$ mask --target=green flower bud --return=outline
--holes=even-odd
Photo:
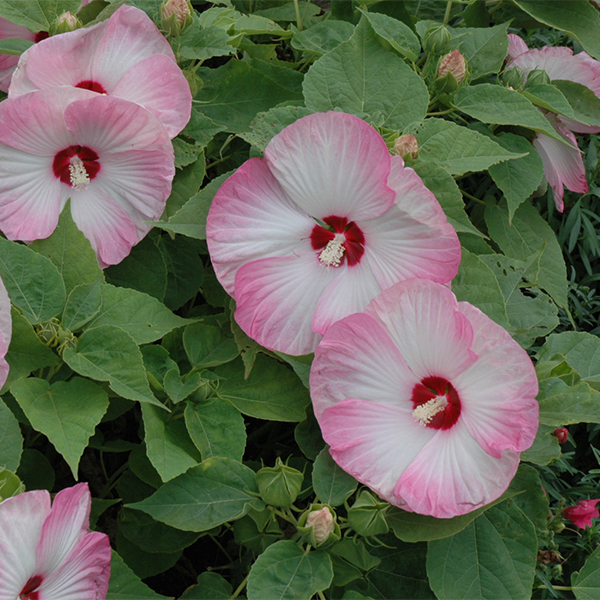
[[[512,68],[505,71],[502,76],[502,80],[505,86],[518,90],[522,88],[523,82],[523,75],[517,68]]]
[[[329,505],[312,504],[307,511],[300,516],[297,529],[308,543],[315,547],[336,542],[341,539],[341,532],[338,524],[337,524],[334,510]]]
[[[442,78],[448,74],[452,74],[454,79],[457,84],[462,82],[465,78],[466,72],[466,62],[463,56],[458,49],[457,49],[441,58],[438,65],[437,78]]]
[[[52,24],[49,31],[50,35],[54,35],[62,33],[70,32],[82,27],[83,25],[82,21],[75,16],[70,11],[66,11],[59,16]]]
[[[350,509],[348,515],[348,520],[351,527],[359,534],[365,536],[372,536],[386,533],[390,530],[385,518],[385,514],[390,506],[387,502],[382,502],[369,492],[367,490],[363,490],[354,504]]]
[[[161,6],[161,29],[167,34],[174,37],[178,36],[181,32],[193,22],[193,8],[188,0],[165,0]]]
[[[536,69],[532,71],[528,74],[526,86],[527,87],[540,84],[550,84],[550,79],[548,75],[545,71]]]
[[[279,457],[274,468],[266,467],[261,469],[257,472],[255,477],[259,492],[265,503],[274,506],[290,506],[296,499],[301,489],[304,477],[301,472],[284,464]]]
[[[451,39],[451,35],[446,26],[441,24],[439,25],[433,25],[428,28],[424,36],[423,43],[426,52],[432,52],[440,55],[445,53],[448,49]]]

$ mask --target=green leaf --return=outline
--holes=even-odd
[[[289,37],[292,32],[287,32],[280,27],[280,26],[270,19],[253,14],[251,15],[242,15],[235,20],[233,27],[233,31],[237,33],[243,33],[246,35],[259,35],[263,34],[268,35],[274,34],[280,37]]]
[[[182,132],[183,135],[193,138],[200,146],[205,147],[212,139],[215,135],[225,129],[223,125],[218,125],[202,112],[194,107],[192,107],[191,118]],[[173,186],[177,178],[178,173],[175,178]]]
[[[16,24],[25,26],[35,32],[43,30],[48,31],[53,20],[65,12],[70,11],[75,15],[81,4],[81,0],[3,0],[0,4],[0,17],[4,17]]]
[[[414,62],[417,60],[421,50],[421,46],[419,40],[410,27],[402,22],[385,14],[377,13],[370,13],[359,9],[361,13],[365,16],[375,33],[392,47],[396,51],[406,58]]]
[[[538,283],[554,300],[560,306],[567,307],[567,287],[566,268],[560,246],[553,231],[548,224],[531,204],[525,202],[515,211],[511,226],[508,216],[508,210],[505,204],[494,206],[488,206],[485,211],[485,219],[490,236],[508,257],[523,261],[527,261],[532,256],[542,250]]]
[[[514,502],[508,500],[484,513],[461,532],[451,537],[429,543],[427,559],[427,570],[431,587],[439,600],[458,600],[464,598],[530,600],[537,554],[537,538],[534,525]]]
[[[505,301],[497,279],[493,272],[479,257],[462,248],[462,257],[457,276],[452,282],[452,290],[460,301],[467,301],[477,307],[498,324],[505,328],[510,327],[508,320]]]
[[[263,152],[272,137],[300,118],[311,114],[311,111],[303,107],[295,106],[283,106],[273,108],[266,112],[260,113],[255,117],[250,125],[250,131],[239,135],[243,139]]]
[[[318,455],[314,463],[312,474],[312,478],[313,488],[318,498],[322,503],[334,506],[339,506],[356,490],[358,483],[355,478],[350,475],[338,466],[331,456],[326,446]]]
[[[13,304],[22,310],[24,317],[31,323],[35,324],[48,320],[58,315],[63,309],[66,298],[65,286],[59,272],[49,259],[35,252],[30,248],[22,244],[0,237],[0,277],[3,281]]]
[[[600,27],[600,17],[597,10],[586,0],[571,0],[567,3],[558,3],[552,0],[514,0],[514,3],[527,13],[540,22],[551,27],[564,31],[579,41],[585,50],[596,59],[600,59],[600,41],[598,37],[598,31]]]
[[[557,437],[553,434],[555,427],[541,424],[538,429],[533,445],[527,450],[521,453],[521,460],[544,466],[556,459],[561,455],[561,449]]]
[[[264,509],[264,503],[254,495],[258,493],[254,471],[240,463],[227,458],[213,457],[189,469],[183,474],[167,482],[150,497],[128,506],[146,513],[155,519],[173,527],[187,531],[206,531],[226,522],[241,518],[252,508],[259,511]]]
[[[241,414],[230,404],[217,398],[212,398],[206,401],[197,403],[188,403],[185,409],[185,423],[189,434],[196,447],[200,450],[203,460],[216,456],[224,457],[239,461],[243,459],[246,443],[246,433],[244,420]]]
[[[567,100],[573,111],[573,119],[588,125],[600,126],[600,99],[596,96],[594,92],[585,86],[575,82],[564,80],[554,80],[553,83],[560,91]]]
[[[101,288],[103,304],[101,310],[86,326],[87,331],[108,325],[117,327],[128,333],[136,343],[141,344],[153,342],[161,338],[167,333],[175,328],[188,324],[190,321],[174,314],[165,306],[153,297],[129,288],[116,287],[109,284],[103,284]]]
[[[303,89],[306,105],[313,112],[339,110],[360,116],[367,115],[382,121],[380,125],[392,129],[401,129],[413,122],[419,121],[425,117],[429,100],[427,89],[423,81],[399,56],[383,49],[367,19],[363,16],[352,37],[314,63],[305,77]]]
[[[248,379],[244,379],[244,366],[241,358],[216,368],[215,373],[219,376],[218,396],[234,405],[241,413],[261,419],[291,422],[298,422],[304,420],[305,416],[304,410],[310,400],[308,392],[293,372],[278,362],[263,355],[258,355],[254,367]]]
[[[111,572],[108,592],[105,600],[154,600],[163,599],[167,600],[167,597],[157,594],[143,583],[125,563],[121,557],[113,550],[111,562]]]
[[[600,423],[600,392],[593,389],[585,382],[581,381],[571,387],[559,377],[552,377],[539,382],[540,390],[538,396],[540,407],[540,423],[555,427],[559,427],[581,422],[588,423]]]
[[[579,572],[575,571],[571,577],[571,584],[573,588],[573,592],[577,600],[596,600],[600,594],[600,547],[598,547],[588,557],[583,567]]]
[[[85,332],[79,339],[77,349],[68,348],[64,351],[63,359],[74,371],[84,376],[101,381],[108,381],[111,388],[119,395],[127,399],[150,403],[162,407],[161,403],[155,398],[150,390],[144,367],[140,350],[131,336],[120,328],[108,325],[103,325]]]
[[[540,476],[537,469],[529,465],[524,464],[520,464],[517,472],[510,485],[511,489],[516,490],[519,492],[512,500],[534,524],[541,533],[547,531],[547,523],[549,512],[549,501],[541,482]]]
[[[164,482],[168,481],[182,474],[189,468],[198,464],[201,460],[201,456],[192,442],[183,423],[179,420],[173,419],[171,415],[164,410],[150,404],[142,404],[142,412],[145,434],[145,441],[148,458]]]
[[[509,42],[507,32],[508,22],[494,27],[458,28],[449,28],[452,34],[451,49],[458,48],[464,57],[471,72],[472,79],[476,79],[491,73],[498,73],[507,54]]]
[[[485,83],[464,88],[457,93],[454,98],[454,103],[457,108],[468,115],[485,123],[507,125],[522,126],[544,134],[563,143],[564,140],[538,109],[526,98],[518,92],[495,84]]]
[[[419,144],[419,160],[425,162],[432,162],[443,168],[453,175],[461,175],[470,171],[475,172],[485,170],[491,165],[511,159],[520,158],[524,155],[510,152],[484,135],[480,133],[441,119],[430,118],[419,124],[411,126],[404,132],[414,134]]]
[[[56,365],[61,362],[58,356],[44,345],[40,340],[31,325],[22,315],[18,309],[11,307],[12,335],[8,351],[5,358],[10,367],[8,377],[0,392],[8,390],[14,381],[27,376],[34,370]]]
[[[294,34],[290,42],[292,47],[297,50],[311,52],[320,55],[325,54],[349,39],[353,34],[355,27],[350,23],[344,21],[334,20],[322,22],[302,31],[294,30]]]
[[[0,40],[0,54],[6,55],[19,56],[26,50],[35,43],[29,40],[14,39],[10,39],[4,39]]]
[[[123,535],[122,531],[117,530],[116,537],[116,548],[128,566],[132,568],[135,574],[142,580],[163,573],[174,566],[181,557],[182,551],[171,553],[156,552],[152,554],[144,551]]]
[[[193,367],[197,370],[218,366],[233,360],[239,355],[239,352],[237,344],[233,337],[226,336],[222,329],[218,327],[201,323],[197,323],[186,327],[183,336],[183,343],[189,360]]]
[[[563,115],[570,118],[574,118],[573,109],[563,93],[554,85],[541,83],[532,85],[521,91],[522,94],[535,105],[545,110]]]
[[[132,248],[130,253],[121,263],[108,267],[105,271],[107,283],[120,287],[131,288],[154,297],[161,302],[164,301],[167,285],[167,267],[162,253],[158,246],[158,240],[151,233]]]
[[[167,201],[165,209],[160,219],[167,220],[182,208],[186,202],[200,190],[206,174],[206,163],[204,155],[201,160],[195,162],[176,172],[173,182],[171,193]]]
[[[449,222],[457,232],[471,233],[479,237],[483,237],[483,235],[471,222],[465,211],[464,203],[461,192],[453,177],[444,169],[433,162],[424,162],[417,159],[411,166],[421,178],[428,189],[433,192],[445,213]]]
[[[9,470],[4,468],[0,468],[0,501],[19,494],[25,492],[25,487],[17,476]]]
[[[68,381],[60,381],[50,385],[46,380],[34,378],[21,379],[11,386],[11,390],[34,429],[44,434],[69,465],[75,479],[78,480],[78,467],[80,459],[96,427],[100,422],[108,407],[108,395],[101,387],[89,380],[75,377]]]
[[[554,355],[558,354],[562,355],[569,365],[578,372],[582,379],[595,389],[600,390],[600,374],[598,370],[598,362],[600,358],[600,340],[597,336],[584,332],[562,332],[564,333],[550,335],[538,353],[538,361],[551,360]]]
[[[67,295],[77,286],[84,284],[91,284],[102,278],[103,272],[99,266],[96,254],[89,241],[73,222],[69,202],[60,214],[57,227],[49,238],[33,241],[29,248],[50,259],[62,276]]]
[[[529,153],[521,158],[489,166],[489,173],[496,184],[504,194],[507,202],[509,213],[509,221],[511,222],[517,208],[523,202],[538,188],[544,177],[544,169],[542,161],[534,146],[523,137],[509,133],[501,133],[493,139],[510,152],[521,154]]]
[[[215,572],[205,571],[198,576],[197,584],[187,589],[179,600],[229,600],[234,590],[229,582],[220,575]]]
[[[203,174],[202,171],[205,170],[205,162],[204,149],[197,145],[188,143],[180,138],[174,138],[172,142],[174,150],[174,164],[177,169],[192,165],[199,171],[199,177],[203,178]]]
[[[227,43],[232,39],[221,27],[211,26],[202,29],[196,20],[192,25],[183,31],[178,40],[179,44],[179,53],[184,58],[202,61],[217,56],[225,56],[235,52],[235,48]]]
[[[289,540],[281,540],[268,547],[258,558],[250,570],[247,587],[249,600],[304,600],[311,597],[316,593],[329,588],[333,578],[333,569],[330,556],[326,553],[318,550],[307,553],[295,543]]]
[[[87,284],[82,284],[74,287],[69,294],[65,306],[61,320],[61,324],[64,329],[73,332],[77,331],[98,314],[102,305],[101,282],[99,278],[95,283]]]
[[[232,173],[228,172],[214,179],[199,192],[190,198],[181,209],[177,212],[166,222],[162,221],[154,223],[155,227],[158,227],[174,233],[179,233],[189,237],[202,240],[206,239],[206,220],[210,206],[215,195],[223,183]]]
[[[23,448],[23,438],[18,421],[0,397],[0,468],[8,469],[9,471],[16,472],[20,462]]]
[[[221,67],[211,70],[206,76],[206,82],[204,86],[196,96],[196,102],[202,105],[202,110],[215,124],[223,126],[226,131],[237,133],[247,131],[252,120],[259,112],[263,112],[280,103],[290,101],[302,102],[302,96],[282,86],[245,62],[233,59]]]
[[[164,381],[164,387],[169,397],[174,403],[178,403],[187,398],[192,393],[198,389],[202,383],[202,379],[199,372],[190,373],[186,378],[182,379],[178,367],[177,367],[171,369],[165,374]]]

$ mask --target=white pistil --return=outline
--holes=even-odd
[[[327,266],[339,267],[341,263],[341,260],[344,254],[344,248],[343,244],[346,240],[344,234],[337,233],[333,239],[329,241],[323,250],[319,255],[319,259],[323,264]]]
[[[90,182],[90,179],[83,162],[78,156],[74,156],[71,160],[69,167],[70,175],[70,181],[73,188],[77,191],[81,191],[87,188]]]
[[[443,411],[449,403],[448,402],[445,396],[438,396],[425,403],[416,407],[413,412],[413,418],[423,426],[429,425],[434,416]]]

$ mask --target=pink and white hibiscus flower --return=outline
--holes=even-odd
[[[12,331],[11,308],[11,304],[5,286],[0,278],[0,390],[6,381],[9,370],[9,366],[5,359],[6,354],[10,343]]]
[[[48,237],[56,227],[59,215],[70,197],[73,220],[90,241],[102,266],[119,263],[152,227],[144,222],[156,220],[161,215],[170,192],[174,169],[173,149],[168,134],[155,116],[135,103],[77,88],[61,87],[7,99],[0,104],[0,228],[9,239],[27,241]]]
[[[313,114],[300,119],[276,135],[267,146],[264,159],[254,158],[246,162],[224,183],[215,196],[207,219],[207,241],[216,276],[237,304],[235,319],[248,335],[268,348],[296,355],[312,352],[329,326],[340,318],[363,309],[379,292],[404,279],[420,277],[446,284],[456,275],[460,258],[460,247],[456,234],[435,198],[412,169],[404,167],[402,157],[392,156],[380,135],[361,119],[344,113],[330,112]]]
[[[58,492],[51,507],[50,494],[44,490],[26,492],[0,502],[0,600],[103,600],[106,596],[109,582],[111,553],[108,536],[98,532],[89,532],[89,518],[91,506],[91,497],[86,483]]]
[[[552,188],[557,209],[562,212],[564,208],[564,185],[573,192],[588,193],[588,186],[581,154],[575,137],[572,132],[585,133],[600,133],[600,127],[587,125],[563,116],[544,112],[546,117],[556,130],[570,145],[564,144],[543,134],[538,134],[533,143],[543,161],[546,179]],[[600,63],[584,52],[574,54],[569,47],[547,47],[530,50],[521,38],[513,34],[509,34],[509,48],[508,55],[512,60],[507,64],[507,69],[516,68],[526,77],[534,70],[544,70],[551,80],[565,80],[575,82],[588,87],[600,99]]]
[[[191,93],[187,82],[166,39],[143,11],[132,6],[121,6],[108,20],[93,26],[54,36],[28,49],[21,57],[9,90],[9,97],[15,97],[34,90],[53,88],[59,86],[71,86],[122,98],[144,106],[162,122],[172,139],[186,126],[191,114]]]
[[[369,304],[364,313],[350,315],[330,327],[316,351],[311,373],[310,388],[315,413],[333,459],[345,470],[389,502],[406,510],[440,518],[449,518],[469,512],[496,499],[506,490],[518,467],[520,452],[532,445],[538,426],[537,381],[534,368],[527,354],[506,331],[469,303],[459,302],[447,287],[425,280],[411,280],[399,283],[383,292]]]

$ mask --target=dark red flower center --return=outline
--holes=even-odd
[[[416,420],[423,425],[435,429],[449,429],[456,423],[461,411],[461,404],[459,396],[452,384],[444,378],[438,377],[427,377],[414,387],[412,397],[414,410],[413,415]]]
[[[65,184],[70,185],[76,189],[84,189],[89,182],[95,178],[100,169],[99,157],[96,152],[87,147],[83,147],[78,145],[73,145],[57,153],[54,158],[53,169],[55,176],[61,180]]]
[[[41,31],[37,33],[36,34],[34,40],[35,44],[49,37],[49,33],[46,31]]]
[[[326,228],[320,225],[315,225],[311,234],[310,238],[313,249],[319,251],[319,258],[324,265],[338,267],[347,261],[348,267],[359,263],[364,253],[365,238],[363,233],[354,221],[349,221],[346,217],[330,216],[322,220],[330,227]]]
[[[43,579],[41,576],[37,575],[30,578],[25,585],[19,595],[19,599],[24,600],[38,600],[39,596],[39,592],[38,590],[42,583]]]
[[[105,94],[107,93],[105,88],[99,83],[92,80],[85,80],[78,83],[75,87],[90,90],[98,93]]]

